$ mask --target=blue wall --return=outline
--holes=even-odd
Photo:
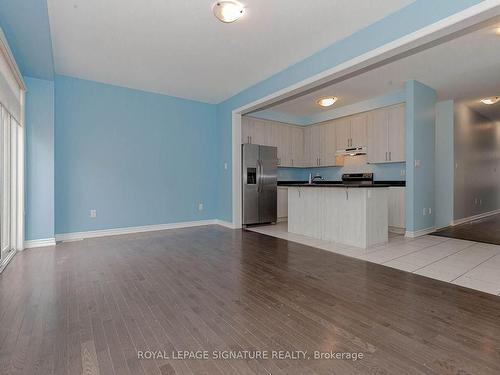
[[[28,77],[24,77],[27,88],[26,98],[25,137],[26,146],[25,159],[26,168],[25,175],[25,239],[29,240],[54,238],[54,226],[55,219],[54,212],[54,82],[41,80]]]
[[[219,204],[218,217],[223,220],[232,221],[232,190],[231,169],[232,138],[231,134],[232,126],[232,111],[237,108],[331,68],[362,54],[424,27],[480,2],[480,0],[443,0],[439,1],[427,0],[417,0],[408,6],[343,39],[306,59],[247,89],[225,101],[217,106],[218,133],[217,138],[219,142],[218,167],[219,179],[220,179],[218,199]],[[228,163],[228,170],[223,169],[224,162]]]
[[[448,226],[453,222],[454,216],[454,163],[454,100],[447,100],[436,104],[436,120],[435,157],[435,226],[438,228]]]
[[[0,3],[0,24],[6,36],[20,70],[23,75],[42,79],[53,80],[54,74],[52,46],[47,6],[47,0],[2,0]]]
[[[406,161],[407,165],[406,188],[406,229],[411,232],[433,228],[435,211],[434,200],[434,185],[435,171],[434,167],[435,153],[435,116],[436,92],[431,88],[419,82],[411,80],[406,83],[407,101],[405,118],[406,124]],[[423,208],[432,209],[432,214],[423,214]],[[416,160],[421,164],[416,167]]]
[[[56,233],[62,233],[208,219],[216,217],[216,155],[217,149],[215,106],[202,103],[56,75],[55,86],[56,111],[55,116],[55,193]],[[91,209],[97,209],[97,219],[91,219],[88,214]],[[204,202],[204,211],[198,211],[198,202]]]

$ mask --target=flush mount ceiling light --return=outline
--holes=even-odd
[[[216,18],[225,23],[230,23],[235,21],[242,17],[244,13],[244,6],[236,1],[220,1],[215,3],[213,7],[213,12]]]
[[[337,97],[331,96],[332,97],[328,97],[320,98],[316,103],[322,107],[328,107],[333,105],[338,99]]]
[[[492,97],[484,98],[480,100],[483,104],[490,105],[494,104],[500,101],[500,96],[496,96]]]

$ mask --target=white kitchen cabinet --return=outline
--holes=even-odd
[[[291,146],[288,140],[289,138],[289,127],[278,123],[272,124],[272,133],[273,131],[272,137],[274,145],[277,147],[278,162],[278,166],[288,166],[290,163],[289,157],[290,151]]]
[[[256,144],[268,146],[275,146],[272,138],[273,133],[272,122],[264,120],[256,119],[253,125],[253,131],[251,135],[251,143]]]
[[[388,204],[388,220],[389,230],[396,233],[404,233],[406,225],[405,222],[405,197],[406,187],[389,187]]]
[[[335,122],[331,122],[320,124],[320,143],[319,166],[337,166],[336,146],[336,133]]]
[[[291,167],[300,167],[304,165],[304,128],[297,126],[289,126],[289,133],[288,144],[292,146],[289,148],[291,163]]]
[[[278,187],[277,190],[277,215],[279,222],[281,218],[281,222],[282,221],[288,217],[288,188],[286,187]]]
[[[321,130],[320,125],[307,126],[306,130],[307,136],[305,136],[305,141],[307,148],[307,158],[308,162],[307,166],[313,167],[320,166],[321,148]]]
[[[252,143],[252,139],[254,128],[254,119],[249,117],[243,116],[242,119],[241,124],[242,144],[251,143]]]
[[[388,161],[388,112],[385,108],[369,112],[367,146],[367,159],[369,163],[384,163]]]
[[[335,120],[336,134],[336,146],[337,150],[342,150],[353,147],[362,147],[366,146],[367,138],[367,119],[368,115],[366,113],[362,113],[353,116],[349,116]]]
[[[388,143],[389,161],[394,162],[403,162],[406,160],[405,153],[405,105],[396,105],[388,108],[389,113],[388,118]]]
[[[336,150],[343,150],[350,147],[350,141],[351,133],[350,129],[351,125],[348,117],[338,119],[334,121],[336,132]]]
[[[351,128],[350,126],[351,134],[351,147],[362,147],[366,146],[367,142],[367,129],[368,113],[362,113],[357,115],[351,116],[351,122],[350,120]]]
[[[329,122],[308,126],[304,129],[304,140],[305,150],[304,165],[309,167],[330,166],[338,166],[340,158],[336,157],[336,124],[331,121]]]
[[[367,154],[369,163],[378,163],[401,162],[405,162],[405,106],[404,108],[404,104],[388,107],[369,112],[367,138]]]

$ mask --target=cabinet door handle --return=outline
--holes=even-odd
[[[389,151],[389,160],[391,161],[392,160],[391,151]]]
[[[295,160],[291,159],[291,165],[294,166],[294,161]]]
[[[388,153],[386,150],[385,157],[386,162],[388,159]]]

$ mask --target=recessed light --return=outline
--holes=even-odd
[[[213,12],[216,18],[217,18],[222,22],[226,23],[230,23],[235,21],[242,17],[244,13],[244,6],[236,1],[220,1],[215,3],[213,7]]]
[[[328,107],[333,105],[338,99],[337,97],[331,96],[332,97],[328,97],[320,98],[317,102],[317,104],[323,107]]]
[[[496,96],[492,97],[484,98],[480,100],[483,104],[490,105],[494,104],[500,101],[500,96]]]

